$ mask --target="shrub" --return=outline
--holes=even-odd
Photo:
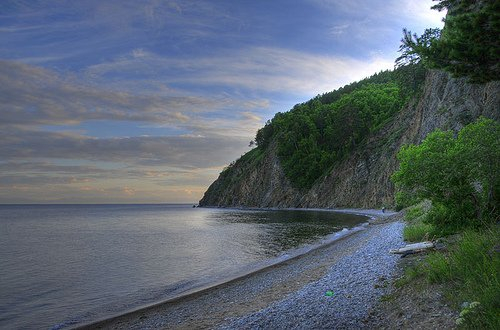
[[[445,231],[451,231],[463,228],[475,228],[488,225],[488,220],[495,219],[499,214],[500,173],[497,169],[500,159],[500,125],[492,119],[481,118],[466,126],[455,136],[453,132],[437,130],[427,136],[420,145],[408,145],[403,147],[398,154],[400,165],[399,169],[393,174],[392,178],[399,190],[407,194],[413,194],[418,198],[431,200],[433,207],[426,221]]]
[[[410,221],[412,221],[420,217],[425,214],[426,214],[426,211],[424,209],[424,205],[422,204],[418,204],[417,205],[413,205],[413,206],[408,208],[405,215],[405,220]]]
[[[429,224],[421,223],[419,223],[406,225],[403,231],[403,236],[405,241],[413,242],[417,242],[432,239],[434,235],[435,230],[433,226]]]
[[[419,198],[413,193],[405,191],[397,191],[395,195],[395,207],[396,211],[399,211],[403,209],[413,205],[419,202]]]

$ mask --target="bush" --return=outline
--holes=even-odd
[[[437,130],[427,136],[420,145],[408,145],[403,147],[398,154],[400,165],[399,169],[393,174],[392,179],[402,194],[414,194],[415,198],[428,199],[432,202],[433,208],[427,218],[427,222],[444,231],[451,231],[463,228],[475,228],[487,225],[489,220],[497,218],[499,211],[500,173],[497,169],[500,159],[500,125],[492,119],[481,118],[465,127],[455,136],[454,132]]]
[[[405,220],[410,221],[416,220],[422,216],[427,213],[424,207],[423,203],[415,205],[412,205],[414,206],[408,208],[405,215]]]
[[[413,205],[419,202],[418,196],[417,198],[415,194],[409,192],[403,191],[397,191],[395,195],[395,207],[396,211],[399,211],[403,209]]]
[[[403,236],[405,241],[414,242],[418,242],[431,239],[434,235],[432,234],[436,231],[432,225],[423,223],[418,223],[416,224],[412,224],[406,225],[403,231]]]
[[[405,213],[405,220],[408,222],[403,231],[403,236],[405,241],[414,242],[422,241],[432,239],[436,236],[437,231],[433,225],[425,222],[427,216],[431,207],[430,203],[428,201],[424,201],[420,203],[408,208]]]

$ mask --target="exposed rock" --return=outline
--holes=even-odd
[[[233,167],[230,172],[225,175],[221,173],[220,177],[211,185],[200,202],[200,206],[220,206],[271,207],[288,207],[298,205],[299,194],[291,185],[285,175],[277,157],[274,144],[272,144],[259,162],[247,162],[241,161],[236,163]]]
[[[394,188],[389,176],[397,169],[398,164],[396,154],[402,145],[408,143],[418,143],[424,139],[427,134],[438,128],[457,131],[480,116],[500,120],[500,81],[483,84],[468,84],[465,78],[452,78],[446,73],[434,70],[428,72],[421,96],[406,107],[382,130],[371,136],[346,159],[335,166],[329,174],[319,179],[309,191],[303,191],[293,188],[283,171],[276,153],[276,146],[271,144],[259,161],[238,162],[228,171],[220,176],[209,188],[200,202],[200,206],[253,207],[320,207],[324,208],[351,207],[372,208],[393,204]]]

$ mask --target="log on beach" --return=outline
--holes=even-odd
[[[426,250],[427,249],[434,248],[435,246],[433,242],[427,242],[429,241],[425,242],[421,242],[417,243],[409,244],[404,247],[396,249],[392,249],[388,252],[395,254],[402,254],[413,253]]]

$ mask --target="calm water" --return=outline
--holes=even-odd
[[[166,299],[264,265],[272,261],[280,260],[334,232],[366,221],[365,217],[318,211],[260,211],[193,208],[188,205],[34,205],[12,206],[0,205],[0,329],[53,328],[65,328],[88,322]]]

